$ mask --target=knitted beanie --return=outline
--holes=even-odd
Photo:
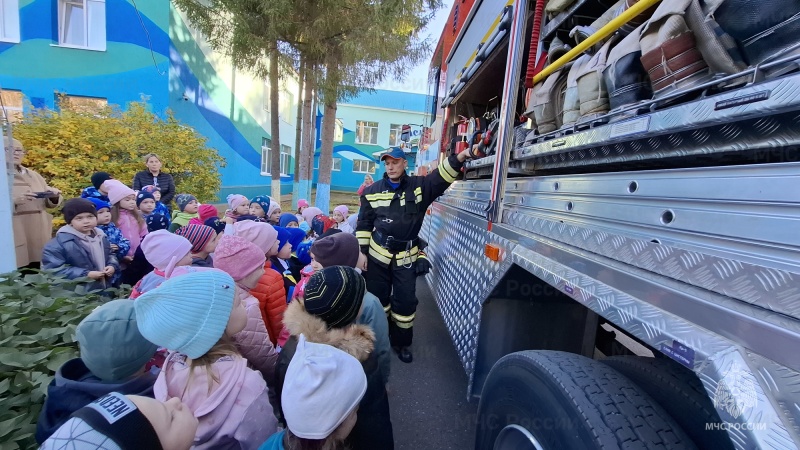
[[[279,219],[279,226],[284,227],[286,227],[293,222],[298,224],[299,226],[299,222],[296,215],[292,213],[282,213]]]
[[[78,198],[73,198],[65,202],[62,208],[62,213],[67,224],[68,224],[78,215],[82,213],[90,213],[96,217],[97,214],[95,204],[88,199]]]
[[[147,186],[143,186],[140,190],[140,191],[145,192],[152,194],[156,192],[160,192],[160,188],[157,186],[153,185],[149,185]]]
[[[254,203],[258,204],[263,210],[267,218],[269,214],[268,212],[270,208],[271,198],[267,196],[255,196],[250,202],[251,206]]]
[[[192,244],[191,251],[195,253],[202,251],[211,239],[211,238],[217,234],[213,228],[203,225],[191,224],[191,223],[182,227],[175,231],[175,234],[182,236],[189,240]]]
[[[297,206],[298,208],[299,209],[303,207],[308,207],[310,206],[308,201],[305,199],[299,199],[298,202]]]
[[[345,266],[354,268],[357,265],[360,252],[360,247],[357,238],[353,235],[342,232],[319,239],[315,240],[311,247],[311,251],[316,261],[324,267],[335,266]]]
[[[292,245],[293,250],[299,249],[298,248],[305,238],[306,237],[306,233],[298,228],[287,228],[286,230],[289,234],[288,242]]]
[[[198,215],[201,222],[205,222],[209,218],[218,218],[219,214],[218,209],[214,205],[208,204],[201,204],[198,209]]]
[[[316,216],[324,214],[322,210],[316,207],[308,207],[301,214],[305,222],[311,225],[313,220]]]
[[[158,230],[151,233],[147,234],[141,243],[142,250],[147,261],[155,268],[168,274],[171,273],[178,262],[191,252],[192,247],[192,243],[184,237],[170,232],[166,230]]]
[[[229,194],[226,198],[228,205],[230,210],[235,210],[239,206],[247,203],[247,199],[245,196],[238,194]]]
[[[273,248],[274,244],[278,237],[277,231],[269,224],[261,222],[246,221],[244,222],[236,222],[233,226],[235,236],[239,236],[254,244],[265,254]]]
[[[121,182],[117,180],[113,179],[109,179],[104,182],[102,186],[108,193],[108,197],[112,205],[119,203],[123,199],[131,195],[135,195],[137,193],[135,191]]]
[[[105,172],[95,172],[91,177],[91,182],[93,186],[97,189],[99,189],[105,181],[113,178],[109,173]]]
[[[295,436],[306,439],[322,440],[332,434],[359,404],[367,389],[367,379],[362,365],[356,358],[341,350],[328,345],[308,342],[302,333],[298,340],[296,350],[287,368],[285,384],[281,394],[281,402],[288,428]]]
[[[329,229],[319,236],[319,238],[323,238],[337,234],[343,232],[337,228],[329,228]]]
[[[235,292],[235,282],[229,275],[219,270],[206,270],[186,274],[168,279],[157,288],[147,292],[136,299],[134,303],[139,329],[144,337],[155,344],[184,354],[193,359],[198,358],[208,352],[223,336],[234,304]]]
[[[266,217],[269,218],[275,211],[280,210],[280,204],[276,202],[272,201],[271,201],[268,206],[268,210],[266,210]]]
[[[99,212],[103,209],[111,209],[111,204],[98,198],[94,197],[89,197],[91,198],[87,198],[87,200],[91,201],[95,206],[97,212]]]
[[[280,227],[274,227],[278,234],[277,237],[279,243],[278,247],[280,251],[289,242],[290,234],[286,228]]]
[[[322,319],[331,328],[340,328],[351,324],[357,319],[366,290],[365,280],[353,267],[333,266],[324,268],[314,273],[309,279],[305,287],[304,304],[307,312]]]
[[[179,209],[179,211],[183,212],[186,206],[192,201],[197,201],[196,197],[190,194],[179,194],[175,196],[176,203]]]
[[[155,201],[155,199],[152,193],[150,193],[143,191],[141,191],[137,194],[136,199],[136,203],[137,207],[139,207],[142,201],[146,200],[147,199],[151,199]]]
[[[117,392],[111,392],[75,411],[66,422],[53,433],[39,448],[45,450],[68,449],[90,449],[94,450],[117,449],[123,450],[142,449],[160,450],[163,448],[154,427],[144,414],[140,411],[131,399]]]
[[[214,267],[224,271],[230,275],[236,281],[240,281],[258,269],[264,266],[266,261],[265,252],[256,245],[244,238],[239,236],[223,235],[220,239],[214,254]]]
[[[335,223],[328,216],[324,215],[318,215],[312,219],[311,226],[312,230],[319,236],[323,235],[327,231],[332,228]]]
[[[334,208],[334,212],[339,212],[346,218],[348,217],[349,211],[348,207],[345,205],[339,205]]]
[[[226,224],[217,218],[212,216],[204,221],[204,225],[210,227],[215,230],[217,234],[224,232],[225,226]]]
[[[122,299],[108,302],[96,308],[78,324],[76,331],[76,339],[80,346],[80,357],[90,371],[104,382],[122,381],[139,372],[157,351],[157,346],[146,340],[141,334],[138,328],[133,302],[128,299]]]
[[[159,230],[164,230],[168,229],[170,224],[168,218],[162,214],[154,213],[147,216],[145,220],[149,233]]]

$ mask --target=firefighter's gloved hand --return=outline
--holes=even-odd
[[[416,275],[419,276],[427,274],[431,270],[431,265],[424,252],[420,252],[415,267]]]

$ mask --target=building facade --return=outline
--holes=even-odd
[[[401,131],[403,125],[411,125],[409,141],[406,145],[409,163],[409,173],[415,173],[416,167],[415,163],[424,123],[427,97],[421,94],[382,90],[375,90],[371,92],[363,92],[353,98],[337,104],[337,119],[333,152],[333,168],[331,180],[331,191],[356,191],[364,180],[366,174],[370,174],[376,180],[383,176],[384,171],[378,159],[380,154],[390,146],[401,146]],[[318,139],[315,157],[314,181],[318,177],[320,142]]]
[[[300,99],[296,77],[289,73],[280,84],[280,111],[269,111],[269,85],[263,80],[235,68],[231,62],[210,49],[201,35],[190,27],[184,15],[168,1],[96,0],[0,0],[0,86],[4,105],[13,111],[25,108],[25,99],[34,108],[56,108],[56,94],[68,96],[71,104],[92,105],[116,104],[124,107],[129,102],[146,98],[154,113],[164,114],[169,108],[177,119],[209,139],[208,145],[216,149],[228,164],[221,170],[222,186],[219,196],[222,200],[229,193],[240,193],[249,197],[259,194],[270,194],[270,113],[279,114],[282,141],[281,150],[282,193],[291,192],[294,166],[294,143],[297,103]],[[165,161],[165,170],[169,171],[169,161]]]

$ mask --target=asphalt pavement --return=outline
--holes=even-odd
[[[417,281],[417,295],[419,302],[414,329],[414,341],[412,348],[414,359],[411,364],[404,364],[393,354],[388,390],[396,450],[463,450],[473,448],[477,405],[477,400],[467,401],[467,377],[459,360],[438,308],[424,279],[420,277]]]

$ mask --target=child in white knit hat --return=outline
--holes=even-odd
[[[233,337],[244,329],[248,321],[247,313],[237,293],[238,288],[230,275],[215,269],[188,267],[180,268],[158,288],[143,295],[134,302],[138,328],[144,337],[155,344],[172,350],[154,386],[155,399],[163,401],[177,396],[200,421],[194,441],[194,449],[231,448],[254,449],[277,430],[277,422],[269,401],[267,385],[259,373],[249,368],[234,344]]]
[[[360,362],[348,353],[328,345],[308,342],[302,334],[298,341],[295,354],[287,369],[287,380],[281,395],[281,401],[287,429],[273,435],[259,449],[264,450],[293,450],[309,448],[344,449],[344,442],[356,423],[358,406],[367,389],[367,379]]]

